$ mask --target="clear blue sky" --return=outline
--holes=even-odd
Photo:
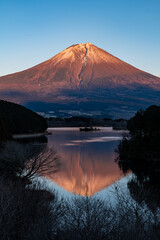
[[[48,59],[72,44],[90,42],[102,48],[123,60],[143,70],[151,73],[155,75],[160,75],[160,0],[79,0],[24,0],[0,0],[0,76],[26,69]]]

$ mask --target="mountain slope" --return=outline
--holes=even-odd
[[[118,96],[123,95],[121,99],[123,100],[124,92],[126,91],[125,99],[131,95],[135,95],[133,92],[138,88],[141,94],[136,99],[144,97],[144,102],[148,100],[149,95],[145,96],[140,90],[141,88],[149,89],[149,93],[156,91],[156,92],[160,90],[160,78],[157,77],[142,71],[124,62],[90,43],[80,44],[71,46],[50,59],[25,71],[20,72],[0,77],[0,97],[4,99],[15,101],[21,103],[33,102],[37,101],[64,104],[74,102],[86,102],[93,101],[94,97],[99,102],[99,98],[104,100],[108,99],[108,93],[111,103],[116,101],[120,102],[119,98],[111,99],[113,94]],[[129,100],[131,106],[133,102]]]

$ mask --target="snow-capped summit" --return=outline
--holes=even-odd
[[[79,97],[72,91],[86,91],[88,95],[94,96],[93,91],[97,93],[97,89],[105,90],[114,89],[114,90],[122,88],[129,89],[136,89],[137,87],[144,87],[160,91],[160,78],[140,70],[130,65],[114,56],[102,49],[88,42],[88,43],[75,44],[67,48],[55,56],[44,62],[24,71],[0,77],[0,90],[1,98],[9,99],[20,102],[34,101],[57,102],[60,100],[71,101],[69,100],[79,101]],[[87,101],[86,99],[82,98],[81,101]],[[143,95],[143,91],[140,95],[141,99]]]

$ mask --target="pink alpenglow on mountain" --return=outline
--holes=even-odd
[[[160,78],[140,70],[128,64],[90,43],[84,44],[76,44],[69,47],[50,59],[29,69],[16,73],[0,77],[0,98],[15,101],[23,104],[27,104],[27,102],[39,102],[64,104],[75,103],[87,103],[95,101],[101,102],[108,104],[117,104],[125,107],[127,100],[127,105],[140,107],[144,103],[145,106],[149,105],[151,99],[151,104],[156,104],[160,100],[153,96],[155,92],[160,91]],[[135,91],[136,95],[133,92]]]

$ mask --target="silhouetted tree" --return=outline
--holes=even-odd
[[[125,161],[131,161],[132,163],[136,162],[153,161],[160,161],[160,107],[156,106],[151,106],[144,111],[142,110],[138,111],[134,117],[129,120],[127,126],[130,134],[130,138],[124,138],[118,147],[119,157],[120,157],[120,161],[124,160]]]
[[[11,180],[17,180],[18,179],[25,182],[26,181],[30,181],[37,175],[42,175],[47,174],[54,173],[60,170],[60,161],[58,156],[54,150],[55,149],[42,148],[38,146],[38,150],[36,146],[32,145],[24,145],[19,143],[13,142],[8,142],[8,143],[4,145],[0,152],[0,177],[2,177]]]
[[[131,136],[135,138],[140,137],[149,137],[160,136],[160,107],[158,106],[152,105],[154,106],[151,106],[144,111],[145,110],[141,110],[136,113],[134,117],[129,120],[128,119],[127,127],[130,132]]]
[[[0,153],[0,240],[6,240],[10,239],[15,240],[21,239],[23,240],[54,239],[60,225],[60,220],[65,212],[61,210],[62,201],[58,201],[56,194],[48,191],[46,186],[42,186],[38,180],[38,175],[53,173],[59,170],[59,161],[55,151],[47,149],[40,149],[40,152],[30,146],[27,146],[13,142],[5,144]]]

